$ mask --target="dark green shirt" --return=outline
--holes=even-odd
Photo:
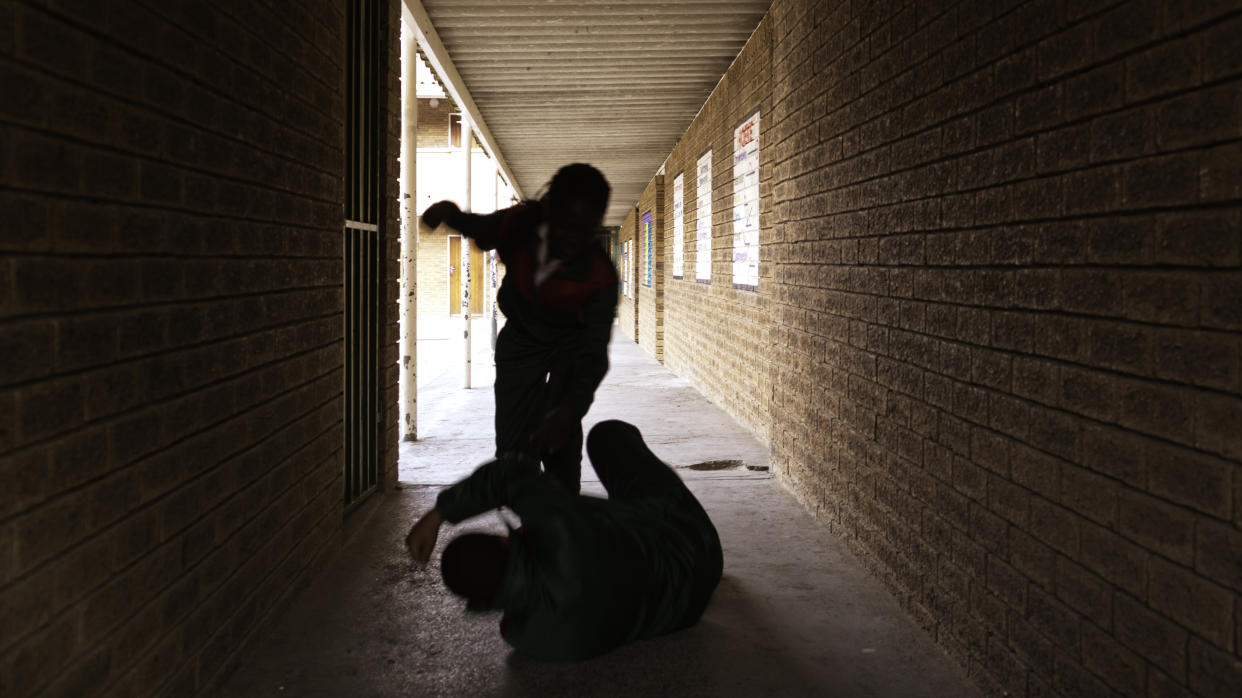
[[[572,494],[532,466],[510,461],[493,461],[478,468],[471,476],[439,494],[436,507],[445,520],[454,523],[505,505],[522,518],[522,527],[510,536],[510,552],[505,581],[492,608],[505,610],[501,634],[513,648],[537,658],[555,660],[583,659],[597,655],[630,641],[665,634],[697,622],[721,574],[720,542],[710,520],[687,489],[675,496],[619,500]]]

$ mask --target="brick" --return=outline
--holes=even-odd
[[[987,560],[987,588],[1010,606],[1020,610],[1025,609],[1026,605],[1028,587],[1026,579],[1014,569],[1001,561],[995,556],[989,556]]]
[[[1231,397],[1209,394],[1200,394],[1195,397],[1195,447],[1236,460],[1242,455],[1242,435],[1236,427],[1242,420],[1242,400]],[[1242,484],[1242,476],[1234,479]],[[1242,514],[1235,506],[1235,515]]]
[[[1138,656],[1125,648],[1108,634],[1089,624],[1082,624],[1082,653],[1084,667],[1101,677],[1111,686],[1126,695],[1142,695],[1146,685],[1145,662]]]
[[[1082,519],[1071,512],[1055,504],[1034,496],[1030,502],[1030,533],[1042,542],[1064,554],[1076,557],[1079,552],[1079,542]]]
[[[1198,90],[1171,100],[1161,105],[1157,113],[1156,138],[1158,145],[1163,151],[1205,145],[1217,142],[1237,139],[1242,133],[1242,86],[1235,83],[1214,88]]]
[[[0,328],[0,344],[6,347],[6,360],[0,370],[0,386],[27,380],[51,373],[56,359],[57,332],[54,323],[34,321],[11,325]]]
[[[1233,19],[1215,24],[1203,34],[1203,77],[1205,81],[1213,81],[1221,78],[1235,75],[1242,71],[1242,48],[1235,39],[1242,30],[1242,17]]]
[[[1062,87],[1060,83],[1056,83],[1022,96],[1017,99],[1014,121],[1015,133],[1023,134],[1048,128],[1058,123],[1063,119],[1062,106]]]
[[[1055,564],[1055,580],[1056,595],[1058,599],[1090,621],[1101,627],[1107,628],[1112,627],[1112,615],[1114,586],[1063,556],[1057,556]]]
[[[1195,203],[1198,195],[1198,154],[1192,152],[1145,159],[1125,165],[1122,171],[1123,189],[1122,204],[1128,207],[1150,207],[1183,205]]]
[[[1011,454],[1011,471],[1013,481],[1035,492],[1051,497],[1056,495],[1059,470],[1059,461],[1053,457],[1031,448],[1023,446],[1015,446]],[[1035,516],[1035,500],[1032,500],[1032,522]]]
[[[1102,525],[1113,526],[1117,518],[1119,488],[1115,482],[1076,465],[1066,463],[1062,465],[1060,477],[1061,492],[1059,500],[1061,504],[1083,516]]]
[[[1232,649],[1233,643],[1232,593],[1196,575],[1191,571],[1153,556],[1150,563],[1149,602],[1152,608],[1168,616],[1196,634],[1209,640],[1218,646]]]
[[[1129,57],[1126,61],[1127,82],[1126,87],[1126,98],[1128,102],[1141,101],[1196,85],[1200,81],[1201,70],[1200,39],[1196,36],[1162,44]]]
[[[1147,462],[1149,492],[1166,499],[1224,519],[1229,519],[1232,514],[1231,492],[1233,467],[1229,462],[1174,446],[1160,446],[1149,451]]]
[[[1107,685],[1063,652],[1058,652],[1056,656],[1055,673],[1053,679],[1054,686],[1065,695],[1070,695],[1085,698],[1104,698],[1112,694]]]
[[[1199,315],[1200,286],[1197,279],[1190,274],[1135,273],[1125,276],[1123,291],[1126,317],[1135,320],[1168,324],[1193,324]]]
[[[1182,212],[1163,215],[1158,218],[1154,250],[1156,258],[1161,263],[1190,266],[1239,266],[1239,256],[1242,251],[1242,217],[1237,209]]]
[[[1092,133],[1090,125],[1077,125],[1059,129],[1038,135],[1037,140],[1036,170],[1042,173],[1067,170],[1076,168],[1086,164],[1091,159]]]
[[[1104,112],[1123,103],[1125,76],[1123,61],[1116,61],[1090,70],[1082,74],[1070,78],[1064,83],[1065,117],[1070,120]]]
[[[1211,646],[1197,638],[1190,638],[1190,685],[1195,694],[1215,698],[1225,698],[1238,695],[1242,690],[1242,659]]]
[[[1060,306],[1067,311],[1096,315],[1120,315],[1123,305],[1122,289],[1123,285],[1123,278],[1121,274],[1095,269],[1062,269],[1059,275]]]
[[[1164,8],[1163,24],[1167,32],[1181,31],[1219,18],[1236,10],[1236,4],[1225,0],[1189,0],[1184,2],[1168,5]]]
[[[1149,216],[1118,218],[1111,217],[1094,219],[1088,223],[1088,248],[1087,257],[1089,261],[1098,263],[1127,264],[1150,264],[1152,259],[1155,233],[1155,223]]]
[[[1176,682],[1166,674],[1150,666],[1147,674],[1148,680],[1148,691],[1147,695],[1151,698],[1190,698],[1191,695],[1184,686]]]
[[[1064,175],[1064,210],[1066,214],[1087,213],[1101,213],[1116,210],[1121,207],[1122,193],[1122,181],[1119,171],[1113,167],[1099,167],[1087,170],[1077,170]]]
[[[1051,362],[1023,357],[1015,357],[1013,363],[1013,391],[1016,395],[1034,400],[1046,405],[1059,405],[1059,377],[1060,367]],[[1002,328],[998,326],[996,332],[1000,332]]]
[[[1126,160],[1153,154],[1157,151],[1156,136],[1156,116],[1154,110],[1148,107],[1139,107],[1121,112],[1104,115],[1093,120],[1090,125],[1091,139],[1089,158],[1092,163],[1102,163],[1120,160]]]
[[[1138,47],[1155,39],[1159,31],[1160,3],[1153,0],[1130,0],[1096,20],[1096,60],[1107,58]]]
[[[1147,586],[1149,553],[1143,549],[1127,542],[1110,530],[1085,522],[1081,527],[1080,536],[1081,554],[1078,558],[1079,562],[1089,569],[1107,580],[1136,595],[1143,596]]]
[[[1202,283],[1202,313],[1201,320],[1203,325],[1209,327],[1234,330],[1242,328],[1242,274],[1232,273],[1208,276]],[[1188,287],[1184,285],[1180,288],[1173,288],[1172,293],[1176,299],[1181,294],[1189,293]],[[1188,307],[1190,302],[1183,297],[1182,306]],[[1143,289],[1148,295],[1152,295],[1152,291]]]
[[[1140,374],[1150,373],[1153,351],[1151,333],[1143,325],[1096,321],[1090,324],[1086,331],[1087,358],[1091,364],[1105,368]],[[1108,393],[1115,401],[1126,385],[1125,381],[1114,380],[1115,385],[1108,387]],[[1109,380],[1106,376],[1095,373],[1093,383]],[[1107,413],[1116,414],[1115,407]]]
[[[1156,335],[1154,343],[1154,376],[1178,382],[1230,390],[1239,383],[1238,357],[1242,354],[1236,341],[1222,337],[1217,333],[1203,333],[1184,331],[1164,331]]]
[[[1194,567],[1197,572],[1220,584],[1235,590],[1242,589],[1242,535],[1237,528],[1203,517],[1198,517],[1195,527],[1194,546]]]
[[[1026,577],[1050,592],[1055,588],[1057,554],[1050,548],[1022,531],[1015,525],[1008,528],[1009,536],[1009,562]]]
[[[1204,202],[1242,198],[1242,143],[1231,143],[1205,150],[1202,156],[1199,180],[1200,184],[1199,197]]]
[[[1131,540],[1184,565],[1192,565],[1195,553],[1195,516],[1187,510],[1173,506],[1137,492],[1126,490],[1121,495],[1119,503],[1119,516],[1117,530]]]
[[[1154,612],[1129,595],[1119,592],[1114,595],[1115,636],[1124,645],[1155,664],[1172,676],[1184,676],[1186,670],[1188,633],[1182,627]]]

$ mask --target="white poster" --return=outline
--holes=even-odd
[[[675,279],[683,279],[684,265],[684,245],[683,196],[684,192],[683,183],[684,173],[678,175],[673,182],[673,275]]]
[[[759,112],[757,111],[735,129],[734,140],[733,181],[734,197],[733,220],[733,286],[757,291],[758,282],[759,244],[759,213],[760,203],[759,180]]]
[[[698,159],[697,164],[696,197],[697,201],[696,230],[696,280],[701,281],[711,281],[711,253],[712,249],[711,230],[712,184],[712,154],[710,150]]]

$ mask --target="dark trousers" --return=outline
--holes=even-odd
[[[698,621],[722,575],[722,553],[718,535],[705,510],[676,473],[650,451],[637,428],[620,420],[608,420],[594,425],[587,439],[587,454],[610,500],[639,499],[660,499],[668,503],[670,525],[684,525],[697,545],[692,553],[695,560],[690,601],[681,626],[690,626]]]
[[[580,483],[583,433],[580,421],[560,449],[554,453],[538,452],[530,439],[542,423],[548,412],[560,405],[564,397],[570,369],[568,362],[557,349],[537,340],[514,322],[503,327],[497,339],[496,352],[495,412],[496,458],[517,456],[542,462],[546,472],[572,493],[580,492]]]

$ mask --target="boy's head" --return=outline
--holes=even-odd
[[[588,164],[576,163],[562,167],[549,183],[547,192],[543,198],[552,245],[566,257],[572,257],[592,241],[600,229],[610,196],[610,186],[600,171]]]
[[[479,533],[465,533],[450,541],[443,551],[441,561],[441,572],[444,583],[452,592],[467,599],[469,608],[479,610],[490,608],[498,596],[504,577],[508,559],[508,539],[503,536]]]

